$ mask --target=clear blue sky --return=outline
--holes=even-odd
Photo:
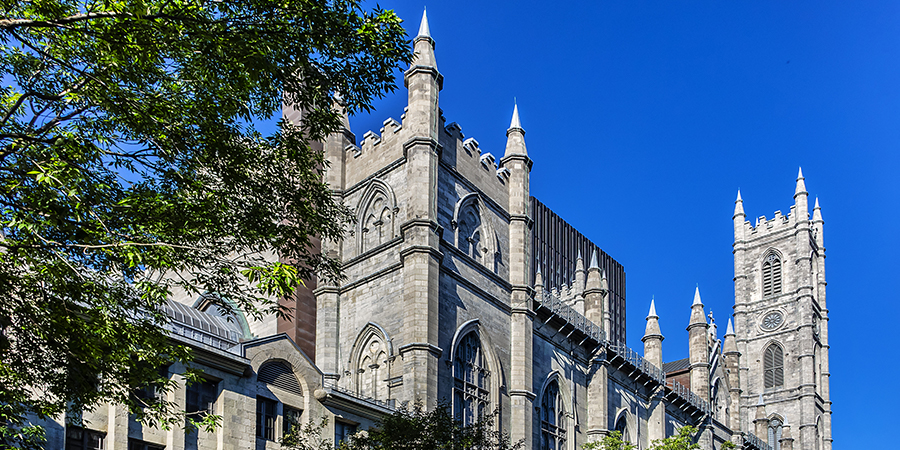
[[[502,155],[514,97],[518,102],[528,150],[534,161],[531,192],[623,264],[627,272],[628,345],[638,350],[651,296],[655,296],[665,339],[663,350],[666,361],[687,357],[687,325],[694,286],[699,284],[704,304],[714,312],[722,334],[733,304],[732,214],[736,192],[740,188],[748,218],[790,211],[798,166],[802,166],[811,203],[818,195],[825,221],[833,430],[837,448],[872,448],[897,440],[887,437],[900,418],[890,386],[900,368],[896,344],[897,297],[887,283],[900,281],[897,262],[900,195],[896,173],[900,165],[900,1],[763,1],[433,2],[381,2],[401,16],[410,35],[415,36],[423,6],[427,6],[439,69],[445,77],[440,103],[448,122],[459,122],[466,136],[477,138],[483,150]],[[400,118],[407,93],[402,89],[378,103],[375,115],[350,119],[355,135],[380,128],[385,117]]]

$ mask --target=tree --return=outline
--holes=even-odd
[[[677,434],[668,437],[664,439],[654,441],[651,446],[651,450],[691,450],[700,448],[699,444],[694,442],[694,436],[697,432],[697,428],[690,426],[686,426],[679,428]]]
[[[356,434],[343,448],[350,450],[419,450],[423,449],[436,450],[518,450],[523,446],[522,442],[512,443],[508,435],[498,430],[493,424],[498,415],[496,412],[470,425],[464,425],[452,416],[447,404],[438,404],[435,408],[428,410],[418,403],[409,408],[401,407],[392,414],[381,419],[374,427]],[[301,450],[315,450],[301,447]]]
[[[582,445],[582,450],[632,450],[638,447],[628,442],[623,440],[621,431],[613,431],[598,441],[588,442]]]
[[[136,388],[167,387],[157,372],[160,366],[190,358],[189,349],[170,343],[163,328],[167,320],[160,307],[176,288],[192,295],[211,294],[226,312],[235,307],[254,318],[267,313],[290,314],[276,303],[312,274],[333,278],[340,275],[338,263],[314,252],[309,236],[339,240],[350,217],[347,209],[334,201],[322,178],[325,160],[308,145],[336,129],[341,121],[332,101],[337,92],[347,112],[369,110],[372,99],[394,89],[395,71],[411,61],[408,39],[393,11],[363,10],[357,0],[312,1],[302,0],[13,0],[2,2],[0,65],[5,86],[0,92],[0,386],[0,441],[17,445],[39,438],[40,429],[23,426],[26,415],[45,417],[87,409],[106,401],[123,403],[151,425],[175,423],[170,405],[132,395]],[[273,118],[283,104],[304,112],[302,126],[281,120],[272,134],[264,135],[256,124]]]

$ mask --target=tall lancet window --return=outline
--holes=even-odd
[[[558,380],[553,380],[546,388],[541,403],[541,450],[564,450],[566,447],[566,429],[565,425],[566,421],[565,411],[559,389]]]
[[[764,387],[768,389],[782,387],[784,383],[784,375],[783,352],[780,346],[776,344],[771,344],[765,350],[763,359],[764,373]]]
[[[485,364],[485,359],[477,333],[473,331],[463,337],[458,344],[455,352],[453,370],[454,379],[453,408],[455,419],[466,425],[473,424],[489,413],[489,394],[490,373]]]
[[[769,421],[768,434],[768,443],[770,447],[774,450],[780,450],[780,440],[782,436],[782,422],[777,417]]]
[[[763,296],[766,297],[782,294],[782,264],[780,259],[776,253],[770,253],[764,260],[762,270]]]

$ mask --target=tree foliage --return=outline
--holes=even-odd
[[[340,276],[337,264],[311,250],[310,236],[339,239],[350,216],[346,208],[334,202],[321,176],[326,162],[307,142],[321,139],[340,124],[332,100],[338,92],[348,112],[368,109],[372,99],[394,89],[395,70],[411,61],[408,42],[397,15],[387,10],[364,11],[356,0],[4,0],[0,5],[0,64],[4,85],[0,92],[0,385],[0,441],[24,443],[40,430],[19,426],[26,415],[45,417],[92,407],[106,400],[123,403],[152,423],[165,420],[173,405],[134,398],[133,389],[161,382],[157,367],[189,358],[189,350],[169,342],[161,327],[168,321],[160,306],[176,289],[189,295],[214,294],[222,309],[238,308],[253,318],[272,312],[288,314],[274,299],[286,295],[313,272],[326,277]],[[263,134],[256,124],[273,118],[284,104],[303,113],[302,127],[281,120],[272,134]]]
[[[650,450],[691,450],[700,448],[698,444],[694,442],[694,436],[697,432],[696,428],[689,426],[680,427],[677,434],[663,439],[653,441],[650,446]],[[635,450],[637,446],[622,439],[622,434],[618,431],[613,431],[598,441],[589,442],[582,445],[582,450]],[[733,448],[733,444],[728,440],[722,448]]]
[[[417,403],[410,407],[401,407],[392,414],[379,420],[373,428],[358,432],[350,439],[341,443],[339,449],[344,450],[482,450],[519,450],[523,447],[523,442],[512,443],[508,435],[495,427],[494,421],[499,414],[495,413],[469,425],[464,425],[452,416],[447,404],[438,404],[434,409],[425,409],[422,404]],[[317,431],[308,426],[296,434],[284,439],[282,445],[293,450],[327,450]]]
[[[622,439],[622,434],[618,431],[613,431],[598,441],[588,442],[582,445],[582,450],[633,450],[637,448],[636,446]]]

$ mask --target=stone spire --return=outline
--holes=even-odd
[[[699,324],[706,326],[707,324],[705,316],[704,306],[701,300],[699,289],[698,285],[695,290],[694,296],[691,308],[691,314],[690,325]]]
[[[644,342],[644,358],[652,364],[662,369],[661,344],[664,338],[661,333],[655,306],[655,299],[652,299],[649,312],[646,319],[647,323],[642,341]]]
[[[809,219],[808,204],[808,192],[807,192],[801,167],[798,172],[798,177],[796,181],[796,187],[794,197],[795,202],[794,211],[796,215],[795,223],[799,223],[807,221]]]
[[[597,263],[596,249],[593,249],[591,262],[587,272],[585,288],[583,294],[585,298],[585,316],[592,322],[602,327],[602,319],[603,297],[601,269]]]
[[[726,375],[730,386],[728,394],[733,405],[740,403],[740,369],[739,371],[740,354],[737,348],[736,337],[730,316],[729,319],[723,341],[723,357],[726,369]],[[729,416],[728,426],[735,431],[740,428],[740,414],[737,412],[732,412]]]
[[[781,437],[779,441],[781,450],[793,450],[793,443],[794,439],[792,438],[791,427],[786,419],[782,426],[782,430]]]
[[[796,182],[795,196],[802,194],[808,194],[805,184],[805,179],[802,173],[802,167],[798,169],[798,176]]]
[[[746,217],[743,206],[743,201],[741,195],[740,190],[738,190],[737,195],[735,202],[735,207],[734,211],[733,218],[740,216],[742,217]]]
[[[812,225],[814,232],[816,242],[820,247],[824,247],[824,241],[823,237],[824,227],[824,221],[822,217],[821,208],[819,204],[818,198],[816,198],[813,212],[812,221]]]
[[[537,270],[535,275],[534,288],[535,292],[535,296],[541,299],[543,294],[543,280],[540,265],[538,265]]]
[[[767,436],[768,430],[768,420],[766,417],[766,407],[763,398],[762,394],[759,394],[759,398],[756,405],[755,418],[753,421],[755,425],[755,433],[758,437],[762,437]]]
[[[514,155],[522,155],[527,157],[527,152],[524,139],[525,130],[521,127],[517,105],[515,104],[512,118],[510,126],[507,132],[507,143],[504,158]]]
[[[689,358],[691,365],[690,372],[691,390],[705,401],[709,401],[709,374],[710,370],[709,357],[709,346],[708,327],[698,286],[695,291],[694,299],[691,308],[691,317],[687,330],[689,334]]]
[[[417,36],[417,38],[421,37],[426,38],[431,38],[430,30],[427,18],[427,10],[423,8],[423,14]]]
[[[573,292],[577,297],[582,296],[585,289],[585,274],[584,263],[582,255],[581,250],[579,249],[576,260],[575,267],[575,276],[574,281]]]

